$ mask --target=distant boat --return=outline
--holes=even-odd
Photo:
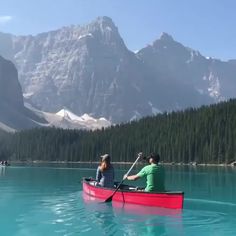
[[[11,166],[10,165],[7,161],[4,162],[3,160],[0,164],[1,167]]]
[[[137,191],[136,188],[128,185],[121,185],[121,189],[116,192],[113,197],[113,201],[118,202],[133,204],[148,206],[168,208],[175,209],[182,209],[184,200],[184,193],[180,191],[176,191],[174,192],[170,191],[166,192],[153,192]],[[92,198],[96,198],[100,199],[105,200],[114,193],[115,189],[111,188],[106,188],[99,186],[94,186],[94,182],[87,178],[83,178],[83,192],[88,195]]]

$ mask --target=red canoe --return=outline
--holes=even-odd
[[[161,207],[175,209],[183,209],[184,193],[182,192],[174,192],[170,191],[166,192],[153,192],[137,191],[134,187],[126,185],[122,185],[120,189],[115,193],[112,199],[113,201],[125,203],[142,205],[147,206]],[[84,178],[82,182],[83,184],[83,192],[91,197],[97,198],[105,200],[111,196],[115,190],[115,187],[114,189],[97,186],[94,185],[94,181]]]

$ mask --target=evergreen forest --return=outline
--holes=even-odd
[[[20,131],[13,133],[0,132],[0,159],[15,161],[54,161],[83,162],[97,162],[100,155],[108,152],[112,157],[112,162],[132,162],[136,159],[137,153],[141,151],[147,155],[151,152],[159,153],[164,163],[188,163],[227,164],[236,160],[236,98],[231,100],[208,106],[203,106],[199,108],[190,108],[186,110],[168,113],[159,114],[155,116],[143,118],[137,121],[116,125],[105,129],[92,131],[78,130],[65,130],[58,128],[37,128]]]

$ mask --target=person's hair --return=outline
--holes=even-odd
[[[150,158],[152,158],[154,162],[159,163],[160,159],[160,155],[155,153],[151,153],[150,156]]]
[[[102,160],[100,164],[100,169],[102,172],[110,168],[111,164],[109,159],[104,159],[106,160]]]

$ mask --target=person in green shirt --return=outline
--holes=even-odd
[[[164,192],[165,190],[165,180],[164,167],[160,165],[159,164],[160,158],[159,154],[151,153],[147,158],[148,163],[149,161],[149,165],[146,166],[141,169],[140,172],[135,175],[131,175],[131,176],[124,175],[124,179],[131,180],[136,180],[140,178],[146,177],[146,186],[145,191],[150,192]]]

